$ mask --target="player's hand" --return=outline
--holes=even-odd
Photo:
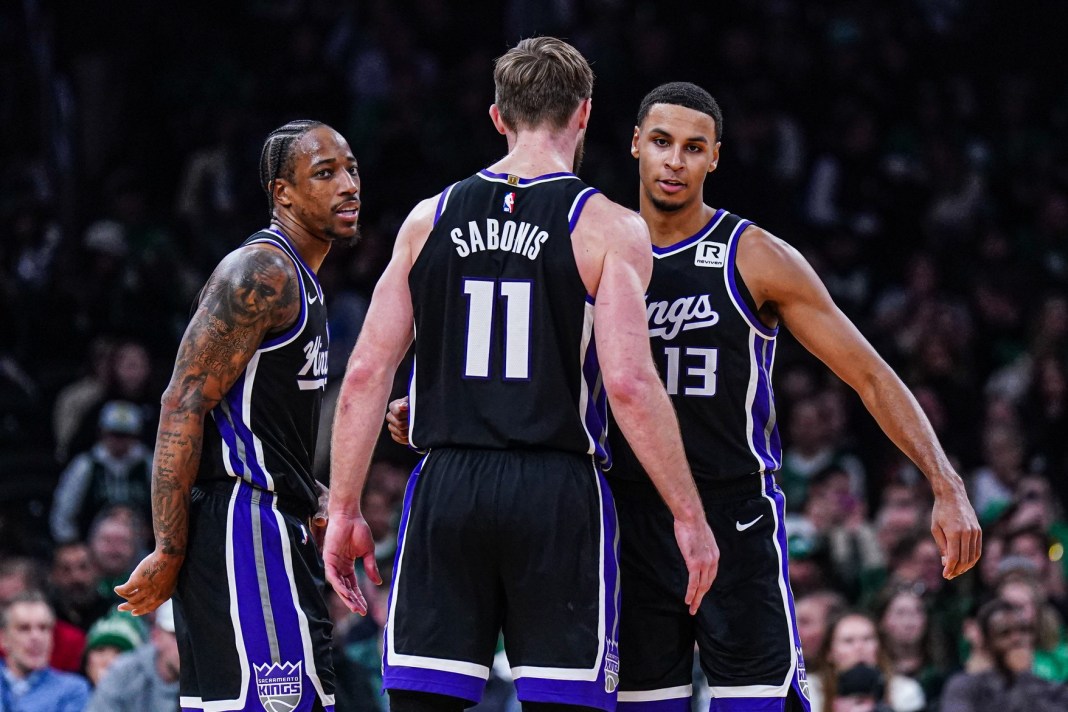
[[[408,396],[390,402],[386,415],[386,420],[389,432],[393,440],[402,445],[409,445],[408,435],[409,423],[409,405]]]
[[[362,559],[364,570],[371,581],[377,585],[381,585],[382,580],[377,568],[374,552],[374,541],[370,530],[365,520],[361,517],[335,517],[330,520],[326,533],[323,556],[327,580],[350,610],[361,615],[366,615],[368,609],[367,602],[359,587],[354,567],[356,560]]]
[[[167,554],[155,550],[141,561],[125,583],[115,587],[114,591],[126,601],[119,605],[118,610],[129,612],[136,616],[144,615],[153,611],[170,598],[173,592],[184,557]]]
[[[675,536],[689,573],[689,580],[684,601],[689,607],[690,614],[695,615],[705,594],[711,586],[717,574],[720,555],[717,543],[705,518],[702,517],[692,522],[675,519],[674,524]]]
[[[932,515],[931,531],[940,550],[944,578],[951,579],[971,569],[980,558],[982,546],[982,533],[974,511],[969,501],[962,482],[945,493],[936,495]]]
[[[328,521],[329,489],[323,484],[316,479],[314,482],[318,499],[318,508],[311,520],[311,535],[320,554],[322,553],[324,544]]]

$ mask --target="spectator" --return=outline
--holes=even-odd
[[[130,652],[144,641],[141,623],[131,615],[116,611],[93,624],[88,633],[84,657],[83,673],[93,687],[97,687],[112,663],[123,653]]]
[[[108,598],[101,596],[99,574],[88,544],[79,541],[58,545],[53,552],[52,567],[49,576],[49,592],[59,620],[67,622],[83,630],[88,630],[96,620],[107,613],[111,605]]]
[[[879,546],[874,527],[867,520],[865,503],[859,493],[852,488],[850,473],[841,467],[832,464],[811,476],[808,486],[808,496],[802,510],[804,518],[812,525],[815,532],[825,543],[828,549],[833,585],[851,600],[858,600],[864,592],[873,586],[873,581],[881,581],[885,567],[885,556]]]
[[[995,520],[1012,501],[1014,489],[1025,475],[1024,463],[1026,452],[1026,440],[1019,427],[1013,424],[994,423],[987,426],[984,431],[983,444],[984,464],[973,472],[970,479],[970,496],[981,522],[986,524]]]
[[[1029,560],[1021,557],[1006,557],[1002,562],[1001,568],[1002,572],[997,590],[998,597],[1016,606],[1023,620],[1032,628],[1033,671],[1038,677],[1057,682],[1068,682],[1068,639],[1062,619],[1051,604],[1038,578],[1039,574]]]
[[[892,708],[883,701],[885,694],[885,682],[882,674],[878,668],[861,663],[845,671],[838,677],[838,689],[832,712],[892,712]]]
[[[809,695],[813,712],[834,712],[840,674],[860,663],[879,668],[888,682],[885,699],[894,712],[917,712],[925,707],[926,701],[922,688],[916,680],[892,673],[889,663],[881,647],[875,621],[867,614],[855,611],[844,613],[830,624],[824,643],[817,656],[820,674],[809,678]]]
[[[105,510],[98,515],[91,527],[88,542],[95,563],[99,572],[99,591],[110,601],[116,602],[120,599],[113,591],[114,587],[126,581],[140,557],[142,544],[146,537],[147,527],[139,515],[126,507],[116,506]]]
[[[14,557],[5,560],[0,558],[0,610],[20,596],[40,592],[43,583],[39,565],[31,559]],[[50,665],[55,669],[67,672],[76,672],[80,670],[81,655],[85,644],[85,632],[73,625],[58,619],[52,626],[52,639]],[[0,658],[4,653],[4,646],[0,639]]]
[[[169,599],[156,610],[154,623],[150,635],[150,641],[118,657],[107,671],[94,692],[85,712],[174,712],[178,706],[179,657],[172,603]]]
[[[829,589],[820,589],[796,598],[795,609],[798,635],[806,658],[806,672],[810,676],[818,672],[818,654],[823,646],[829,621],[839,616],[846,608],[846,599],[839,593]]]
[[[101,511],[116,504],[126,506],[140,513],[147,520],[151,515],[150,487],[151,453],[139,440],[143,426],[141,413],[135,405],[124,401],[110,401],[100,412],[98,442],[88,451],[77,455],[64,471],[56,489],[50,521],[53,538],[60,544],[87,538],[90,525]]]
[[[946,668],[952,657],[949,653],[950,641],[937,629],[931,626],[925,599],[915,586],[890,586],[883,589],[875,598],[875,611],[881,638],[893,673],[914,679],[920,683],[928,700],[937,699],[946,678]]]
[[[70,456],[69,445],[86,413],[98,405],[106,390],[115,346],[114,342],[106,337],[96,337],[89,343],[88,370],[82,377],[66,386],[57,394],[53,411],[53,434],[56,448],[55,455],[57,462],[67,462]]]
[[[1007,601],[996,599],[984,605],[978,612],[979,625],[993,662],[993,670],[973,673],[960,673],[949,680],[942,698],[941,712],[1062,712],[1068,708],[1068,686],[1055,684],[1037,677],[1030,672],[1034,654],[1034,630],[1017,607]]]
[[[6,650],[6,659],[0,663],[0,704],[5,712],[82,712],[88,700],[89,685],[81,676],[56,670],[48,665],[52,649],[53,631],[55,615],[43,595],[38,592],[27,592],[18,595],[5,606],[0,617],[0,640]]]

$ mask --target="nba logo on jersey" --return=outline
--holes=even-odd
[[[725,245],[715,242],[702,242],[697,244],[697,248],[694,261],[695,266],[708,267],[723,267],[725,260]]]
[[[292,712],[300,702],[302,693],[302,660],[295,663],[278,663],[259,665],[254,665],[258,695],[261,703],[267,712]]]
[[[509,213],[513,213],[514,209],[515,200],[516,192],[509,192],[504,196],[503,201],[503,211]]]

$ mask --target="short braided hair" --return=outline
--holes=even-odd
[[[294,120],[272,131],[266,138],[261,153],[259,173],[261,186],[268,196],[269,208],[273,214],[274,205],[272,183],[280,177],[293,181],[292,146],[307,132],[320,126],[324,126],[323,122],[312,120]]]
[[[714,141],[720,142],[723,134],[723,114],[716,100],[704,89],[692,83],[686,82],[672,82],[658,86],[647,94],[643,99],[640,105],[636,125],[640,127],[654,104],[676,105],[701,112],[709,116],[714,120],[716,133]]]

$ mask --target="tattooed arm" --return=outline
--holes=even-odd
[[[171,596],[186,550],[190,493],[200,462],[205,416],[218,404],[239,377],[266,336],[289,327],[298,317],[301,303],[298,277],[293,264],[283,252],[267,245],[251,245],[238,250],[224,258],[202,291],[200,302],[181,342],[171,379],[162,399],[161,415],[153,462],[152,487],[152,523],[157,547],[132,572],[129,580],[114,590],[127,601],[118,608],[140,616],[153,610]]]

